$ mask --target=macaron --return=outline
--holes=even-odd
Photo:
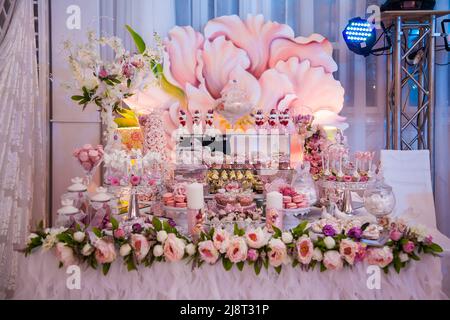
[[[168,207],[175,207],[175,201],[172,200],[170,201],[165,202],[165,205]]]
[[[307,207],[307,203],[305,202],[301,202],[297,204],[297,208],[306,208]]]
[[[303,202],[304,202],[304,196],[302,195],[298,195],[296,196],[295,196],[292,198],[292,202],[297,203],[297,204]]]
[[[297,205],[294,203],[287,203],[286,205],[286,209],[293,209],[297,208]]]
[[[173,194],[171,193],[165,193],[162,197],[163,201],[168,201],[172,199],[173,199]]]
[[[175,206],[177,208],[187,208],[187,203],[176,203]]]
[[[184,203],[186,200],[186,196],[182,195],[178,195],[174,196],[174,199],[176,203]]]
[[[292,197],[288,196],[283,196],[283,203],[288,204],[286,203],[291,203],[292,201]]]

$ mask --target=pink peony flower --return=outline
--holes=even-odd
[[[91,162],[87,161],[86,162],[82,162],[82,164],[81,164],[84,170],[89,171],[93,170],[92,169],[92,165]]]
[[[339,252],[335,250],[330,250],[332,251],[326,251],[324,255],[323,262],[325,266],[328,270],[339,270],[343,268],[343,262],[341,256]]]
[[[109,177],[109,179],[108,179],[111,186],[119,186],[120,184],[120,180],[116,177]]]
[[[125,231],[121,228],[119,228],[115,230],[114,233],[114,237],[120,239],[120,238],[124,238],[125,236]]]
[[[95,253],[95,257],[98,263],[102,264],[111,263],[116,259],[116,254],[114,244],[113,242],[102,240],[104,239],[99,239],[94,245],[96,249]]]
[[[402,233],[396,229],[395,229],[390,232],[390,239],[394,241],[398,241],[402,238],[403,234],[404,233]]]
[[[224,253],[226,252],[229,245],[230,235],[226,230],[222,229],[216,229],[214,234],[213,237],[213,242],[215,247],[220,253]]]
[[[254,249],[249,249],[247,255],[247,260],[255,262],[253,261],[256,261],[258,259],[259,255],[258,251]]]
[[[185,244],[183,240],[176,237],[176,235],[172,233],[170,233],[164,244],[164,256],[167,261],[171,262],[175,262],[179,261],[183,258],[185,251]]]
[[[138,186],[140,184],[141,178],[138,176],[132,175],[130,179],[130,182],[132,186]]]
[[[430,235],[429,235],[425,238],[424,243],[427,245],[431,245],[433,242],[433,237]]]
[[[202,260],[210,264],[215,264],[217,261],[219,257],[219,253],[214,244],[211,240],[210,240],[199,243],[198,247],[198,251]]]
[[[150,249],[150,245],[146,237],[140,234],[132,234],[131,239],[131,247],[133,248],[136,257],[139,262],[143,260],[147,255]]]
[[[363,243],[359,242],[357,244],[358,246],[356,254],[355,261],[360,262],[364,261],[365,257],[366,257],[367,249],[367,245]]]
[[[314,249],[313,244],[310,238],[305,235],[298,239],[298,240],[296,244],[297,252],[297,257],[299,262],[305,265],[307,265],[310,263],[313,256]]]
[[[250,248],[258,249],[266,245],[268,240],[268,236],[266,232],[260,227],[252,230],[248,230],[245,235],[245,238],[247,243]]]
[[[56,244],[56,256],[57,258],[66,268],[77,263],[76,257],[74,255],[73,249],[69,247],[65,244],[60,242]]]
[[[88,152],[84,151],[81,151],[78,156],[78,158],[80,162],[84,162],[89,161],[89,159]]]
[[[108,73],[104,67],[102,67],[99,72],[98,76],[101,78],[106,78],[108,77]]]
[[[81,151],[82,150],[78,148],[73,151],[73,156],[77,158],[78,158],[79,155]]]
[[[272,238],[269,243],[269,247],[270,251],[268,252],[268,256],[270,265],[274,267],[278,267],[289,262],[288,257],[286,245],[284,243],[281,239],[276,239]]]
[[[340,243],[339,253],[345,260],[345,261],[351,265],[353,265],[355,261],[356,256],[358,252],[359,247],[357,243],[355,241],[348,239],[343,239]]]
[[[83,150],[86,151],[88,151],[94,148],[92,146],[91,144],[86,144],[83,146]]]
[[[382,268],[383,268],[390,264],[393,260],[393,255],[392,250],[388,247],[386,246],[382,248],[371,248],[367,250],[367,262],[371,265],[377,265]]]
[[[244,261],[247,259],[247,254],[248,248],[244,238],[236,236],[233,236],[230,240],[228,248],[226,252],[226,256],[231,262],[236,263]]]
[[[406,242],[408,243],[403,244],[403,246],[402,247],[404,252],[408,253],[412,253],[414,251],[415,247],[414,243],[411,241]]]

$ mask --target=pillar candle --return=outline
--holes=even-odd
[[[204,208],[204,196],[203,185],[199,183],[194,183],[187,186],[187,193],[186,191],[187,199],[187,207],[190,209],[199,210]]]

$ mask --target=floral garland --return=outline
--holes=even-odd
[[[252,265],[257,276],[263,267],[267,270],[271,265],[279,274],[284,266],[290,264],[294,267],[299,267],[304,270],[311,270],[319,266],[321,271],[342,269],[363,261],[371,265],[377,265],[387,273],[392,266],[398,273],[413,260],[420,260],[419,254],[429,254],[436,256],[443,251],[441,247],[432,241],[432,237],[422,228],[410,228],[402,220],[390,221],[385,218],[382,227],[390,233],[389,239],[383,247],[369,247],[360,240],[366,229],[371,227],[367,224],[341,231],[332,223],[324,225],[320,237],[312,232],[311,226],[306,220],[291,230],[283,232],[275,227],[273,233],[268,233],[265,228],[240,229],[236,223],[233,234],[223,229],[212,229],[206,233],[201,233],[198,241],[194,242],[179,233],[171,222],[155,218],[127,227],[121,227],[113,217],[108,228],[103,230],[94,229],[88,232],[83,230],[78,226],[69,229],[65,228],[43,229],[42,223],[29,237],[26,248],[21,251],[27,256],[37,248],[48,250],[55,248],[56,256],[60,262],[60,267],[84,263],[96,270],[101,264],[104,275],[108,274],[111,264],[117,260],[117,255],[121,256],[129,271],[136,270],[138,265],[149,267],[156,262],[174,262],[186,260],[195,268],[205,263],[213,265],[220,261],[227,272],[235,265],[242,271],[245,264]]]

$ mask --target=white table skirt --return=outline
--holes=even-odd
[[[183,263],[156,263],[150,268],[141,267],[139,271],[128,272],[123,264],[118,261],[112,264],[109,274],[105,276],[98,270],[87,269],[81,271],[81,290],[68,290],[65,283],[69,276],[64,269],[59,269],[57,260],[51,252],[40,251],[20,260],[20,273],[18,278],[15,299],[223,299],[388,299],[444,299],[448,297],[442,292],[442,282],[441,263],[438,258],[430,256],[424,257],[422,261],[412,263],[398,275],[393,269],[386,276],[381,269],[381,290],[368,289],[366,283],[368,278],[366,265],[359,265],[351,269],[321,272],[317,270],[306,272],[297,267],[293,269],[290,265],[284,267],[280,275],[273,270],[262,270],[260,275],[256,276],[252,268],[247,265],[241,273],[235,266],[232,271],[226,272],[220,262],[213,266],[205,265],[193,271],[190,266]]]

